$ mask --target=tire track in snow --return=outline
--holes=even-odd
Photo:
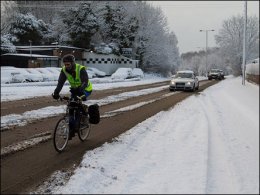
[[[78,170],[74,174],[83,174],[86,179],[87,186],[82,186],[75,182],[72,177],[68,184],[68,188],[61,191],[54,189],[54,193],[79,193],[84,187],[84,193],[159,193],[201,193],[205,192],[207,158],[205,157],[207,153],[207,134],[205,134],[206,129],[204,121],[207,120],[203,116],[203,112],[199,110],[199,104],[189,108],[189,102],[194,102],[196,97],[185,100],[185,104],[181,103],[169,111],[162,111],[144,121],[117,138],[111,143],[105,143],[100,147],[86,153]],[[192,121],[182,113],[193,114],[197,114]],[[176,117],[169,118],[167,112],[174,112]],[[158,177],[162,178],[159,186],[157,180],[152,177]],[[70,185],[74,186],[73,188],[79,191],[70,191]],[[149,147],[152,153],[146,151]],[[158,165],[158,159],[160,159],[160,163]]]
[[[208,122],[208,153],[207,176],[207,182],[205,192],[207,194],[211,193],[217,194],[228,193],[232,193],[239,194],[239,186],[235,176],[236,175],[233,169],[232,161],[228,155],[227,146],[225,142],[223,133],[222,132],[221,120],[222,120],[217,108],[216,104],[214,102],[212,94],[206,95],[203,92],[202,98],[199,100]],[[210,113],[210,116],[206,115],[206,113]]]

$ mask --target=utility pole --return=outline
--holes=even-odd
[[[246,39],[247,35],[246,37],[247,32],[246,34],[247,30],[247,1],[245,0],[244,9],[244,22],[243,37],[243,57],[242,72],[242,85],[245,85],[245,72],[246,56]]]
[[[33,41],[29,40],[30,44],[30,56],[32,59],[32,42]]]
[[[208,32],[210,31],[214,31],[214,29],[210,29],[212,30],[200,30],[200,32],[204,32],[202,31],[206,32],[206,47],[205,51],[206,63],[206,75],[208,73],[208,69],[207,58],[208,44]]]

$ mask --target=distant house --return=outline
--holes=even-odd
[[[58,65],[56,65],[60,67],[62,65],[61,62],[62,57],[67,54],[72,54],[74,55],[77,62],[82,63],[85,59],[83,58],[83,54],[86,49],[82,48],[68,46],[54,45],[46,45],[42,46],[16,46],[16,49],[17,53],[30,54],[37,54],[42,55],[55,56],[59,58]]]
[[[57,68],[59,60],[57,56],[41,55],[35,54],[29,55],[31,54],[24,54],[12,53],[9,53],[1,55],[1,66],[12,66],[20,68],[42,67],[50,67],[52,66]]]
[[[109,54],[101,54],[90,52],[86,49],[82,48],[68,46],[54,45],[49,45],[45,46],[16,46],[17,53],[9,53],[1,55],[1,66],[29,67],[61,67],[62,65],[61,59],[64,55],[68,54],[72,54],[75,56],[76,62],[89,67],[93,67],[105,72],[108,76],[109,75],[113,74],[118,68],[122,67],[133,68],[138,67],[138,61],[121,55]]]

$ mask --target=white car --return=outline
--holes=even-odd
[[[20,73],[26,77],[26,81],[29,82],[39,82],[43,81],[43,77],[41,75],[30,73],[32,72],[29,72],[27,68],[17,68]]]
[[[6,83],[4,84],[11,83],[12,83],[12,74],[11,76],[12,70],[16,70],[15,69],[14,67],[7,66],[9,67],[5,66],[1,66],[1,83]]]
[[[90,79],[96,77],[95,71],[94,73],[92,70],[88,69],[86,70],[88,74],[88,76]]]
[[[119,68],[111,75],[111,79],[123,79],[132,78],[133,76],[132,69],[130,68]]]
[[[179,71],[174,75],[172,80],[170,81],[169,90],[172,91],[178,90],[189,91],[194,91],[199,89],[199,81],[197,77],[195,75],[193,71],[187,70],[183,70],[185,71]]]
[[[91,67],[87,67],[87,71],[89,71],[89,70],[93,72],[94,74],[95,72],[96,77],[105,77],[106,75],[106,73],[102,71],[99,70],[99,69]]]
[[[59,77],[61,70],[61,68],[55,67],[46,67],[47,70],[51,72],[55,75],[55,81],[57,81]]]
[[[43,74],[43,78],[46,79],[43,81],[54,81],[55,79],[55,77],[56,75],[48,70],[49,69],[43,68],[35,68],[36,70]]]
[[[140,78],[144,78],[144,74],[142,70],[139,68],[133,68],[132,72],[134,77]]]
[[[37,78],[37,81],[45,81],[49,79],[47,78],[49,77],[45,76],[34,68],[26,68],[26,72],[27,70],[32,76],[33,74],[34,78]]]
[[[28,72],[24,73],[21,69],[22,68],[18,68],[11,66],[3,66],[5,67],[1,67],[1,78],[2,76],[6,79],[10,80],[4,83],[20,83],[29,81],[28,76],[29,73]]]
[[[42,79],[37,76],[33,75],[26,71],[27,70],[23,68],[9,67],[4,67],[2,68],[1,69],[1,74],[2,76],[3,74],[4,78],[9,78],[7,82],[5,83],[20,83],[25,82],[38,81],[42,81],[40,80]]]

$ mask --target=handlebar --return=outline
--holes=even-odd
[[[60,96],[58,100],[63,101],[64,100],[69,101],[70,99],[70,97],[66,96]],[[81,102],[82,100],[85,96],[86,95],[81,95],[83,96],[76,96],[79,101]]]

